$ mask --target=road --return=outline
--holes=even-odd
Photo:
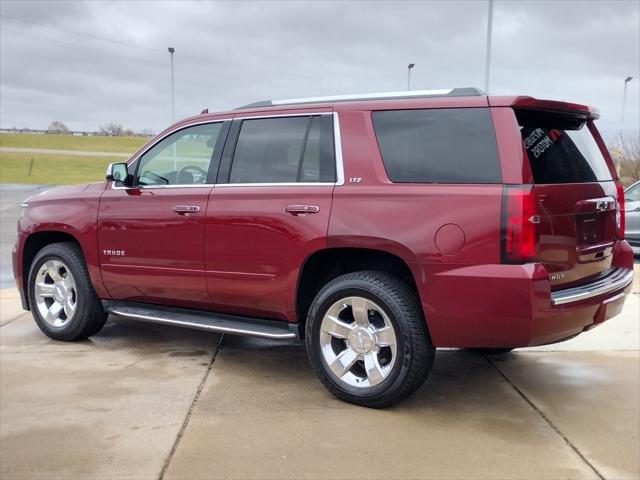
[[[56,154],[60,155],[83,156],[113,157],[120,157],[127,158],[131,157],[131,153],[113,152],[87,151],[70,150],[48,149],[29,148],[7,147],[0,147],[0,153],[5,152],[43,154]]]
[[[20,213],[20,203],[29,196],[47,188],[47,186],[43,185],[0,184],[0,217],[1,221],[0,234],[0,288],[6,288],[15,286],[12,269],[11,258],[11,251],[15,242],[17,233],[16,228],[17,223]]]

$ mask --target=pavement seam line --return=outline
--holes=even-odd
[[[163,467],[157,480],[164,480],[172,459],[183,436],[192,414],[198,402],[199,398],[221,348],[222,340],[225,334],[222,334],[217,344],[216,349],[213,355],[205,373],[197,388],[194,398],[174,442],[167,458],[164,463]]]
[[[557,435],[561,437],[564,441],[578,456],[597,476],[601,480],[607,480],[598,470],[579,450],[571,441],[551,420],[520,388],[516,386],[514,382],[499,368],[493,360],[486,356],[484,357],[488,362],[525,401],[548,425]]]

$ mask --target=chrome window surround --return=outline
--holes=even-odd
[[[223,188],[236,187],[252,187],[293,186],[297,187],[310,186],[332,186],[344,184],[344,171],[339,121],[339,117],[337,112],[307,112],[305,113],[299,113],[275,115],[240,116],[203,121],[172,129],[163,136],[133,157],[127,163],[128,167],[133,165],[146,153],[156,145],[171,135],[181,130],[194,126],[205,124],[236,120],[243,120],[287,117],[304,116],[333,115],[335,163],[336,163],[336,182],[310,182],[254,183],[216,184],[201,184],[167,185],[141,186],[137,187],[142,189],[175,188],[186,188],[209,187]],[[126,189],[131,187],[117,186],[112,181],[112,189]]]
[[[553,306],[562,305],[587,299],[619,290],[625,288],[632,282],[634,273],[633,270],[617,267],[613,271],[604,277],[585,285],[568,288],[551,292],[551,302]]]

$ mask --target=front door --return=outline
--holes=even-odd
[[[332,194],[336,175],[333,133],[333,118],[330,112],[315,112],[311,114],[234,120],[225,149],[216,186],[211,191],[205,227],[206,243],[205,247],[207,283],[214,309],[225,312],[295,321],[295,297],[299,270],[305,259],[315,251],[325,248]]]
[[[105,285],[113,298],[197,308],[207,308],[210,304],[204,274],[204,219],[212,183],[209,177],[216,164],[216,156],[224,141],[222,121],[181,128],[165,137],[135,160],[129,167],[134,173],[133,187],[127,188],[117,182],[107,188],[101,199],[98,217],[98,242],[102,276]]]

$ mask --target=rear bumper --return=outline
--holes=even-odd
[[[609,274],[593,282],[575,287],[551,292],[551,302],[553,306],[569,304],[603,295],[625,289],[633,280],[633,269],[628,269],[620,267],[615,267]]]
[[[630,291],[633,275],[633,259],[631,249],[626,242],[616,242],[613,265],[608,275],[586,285],[552,292],[547,271],[541,264],[509,265],[484,265],[452,267],[424,265],[423,284],[419,285],[424,312],[434,346],[442,347],[510,348],[539,345],[561,341],[590,329],[619,314]]]

